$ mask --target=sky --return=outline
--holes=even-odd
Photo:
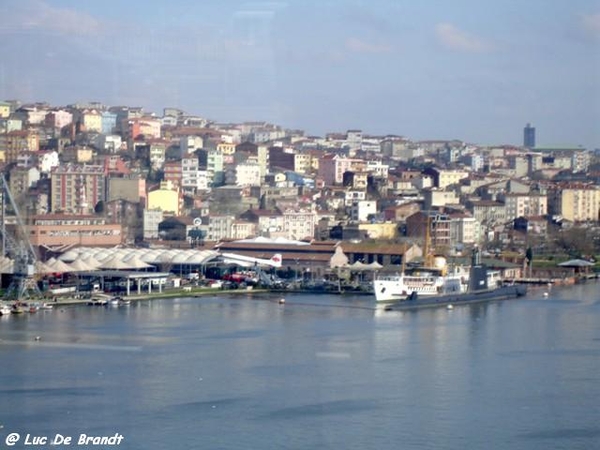
[[[45,101],[55,106],[96,100],[108,105],[140,106],[161,116],[163,107],[174,107],[219,122],[266,121],[314,135],[358,129],[369,135],[400,135],[414,140],[435,139],[458,139],[479,145],[522,144],[525,123],[535,126],[538,146],[580,145],[589,149],[600,148],[600,0],[419,0],[289,0],[285,1],[185,0],[156,1],[6,0],[0,3],[0,100],[18,99],[24,102]]]

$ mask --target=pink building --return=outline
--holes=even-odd
[[[326,185],[330,185],[341,184],[343,180],[343,174],[348,171],[364,171],[366,166],[365,162],[360,159],[352,159],[332,154],[326,154],[320,161],[318,175],[322,178]]]
[[[127,136],[134,140],[142,136],[145,138],[161,139],[161,128],[162,124],[160,119],[151,117],[142,117],[140,118],[127,119],[125,124],[127,132]]]
[[[56,110],[50,112],[46,114],[44,123],[47,127],[51,127],[59,130],[73,122],[73,116],[70,112],[62,110]]]

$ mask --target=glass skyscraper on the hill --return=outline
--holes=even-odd
[[[535,127],[532,127],[528,122],[524,129],[524,133],[523,144],[524,147],[533,148],[535,147]]]

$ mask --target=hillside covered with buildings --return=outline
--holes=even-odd
[[[0,102],[0,164],[29,231],[31,242],[41,254],[60,253],[77,246],[158,245],[214,248],[227,242],[258,237],[313,242],[345,242],[347,246],[391,245],[398,246],[422,242],[427,232],[437,253],[456,254],[476,245],[492,253],[510,252],[524,257],[527,250],[536,254],[572,253],[580,256],[600,254],[600,187],[596,153],[586,148],[536,148],[534,128],[526,125],[523,146],[505,145],[486,146],[459,141],[417,141],[397,135],[374,136],[357,129],[318,137],[264,122],[219,123],[172,108],[165,108],[160,115],[129,106],[108,106],[96,103],[56,106],[43,103],[31,104]],[[389,264],[395,258],[369,257]],[[10,226],[10,210],[4,221]]]

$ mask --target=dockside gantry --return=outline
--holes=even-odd
[[[10,190],[8,183],[4,175],[0,172],[0,223],[1,253],[0,257],[7,258],[12,261],[13,272],[12,281],[3,296],[4,299],[18,301],[38,298],[42,296],[35,277],[37,257],[36,253],[29,239],[29,235],[25,224]]]

